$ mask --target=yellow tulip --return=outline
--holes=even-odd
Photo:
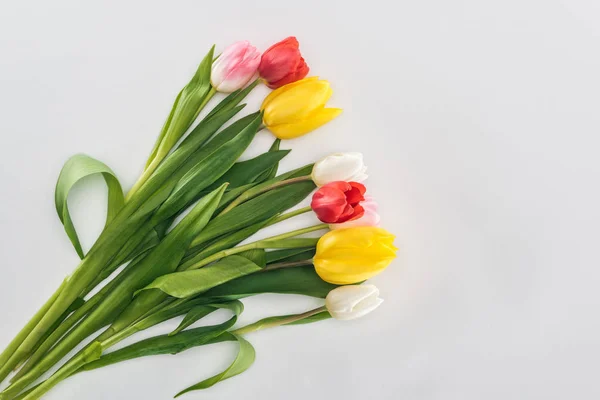
[[[289,139],[301,136],[323,125],[338,116],[342,110],[338,108],[324,108],[332,94],[332,90],[328,81],[321,80],[317,77],[310,77],[283,86],[270,93],[263,102],[260,110],[264,112],[263,121],[264,125],[277,137],[281,139]]]
[[[394,236],[383,228],[373,227],[357,227],[338,230],[333,230],[322,236],[318,242],[313,262],[317,273],[325,281],[335,284],[352,284],[366,280],[382,272],[392,261],[396,257],[395,253],[398,249],[393,245]]]

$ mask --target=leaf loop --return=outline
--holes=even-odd
[[[77,233],[72,221],[69,211],[67,201],[69,193],[73,186],[82,179],[95,174],[102,174],[108,188],[108,200],[106,224],[108,224],[116,215],[122,207],[124,203],[124,198],[121,185],[113,171],[103,163],[93,158],[83,154],[79,154],[70,158],[64,165],[58,179],[55,191],[55,203],[57,212],[66,232],[76,251],[79,257],[83,259],[84,255]]]

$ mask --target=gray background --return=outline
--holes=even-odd
[[[345,109],[340,119],[303,138],[287,142],[282,147],[295,149],[282,165],[282,170],[305,164],[334,151],[363,151],[369,168],[368,190],[380,202],[383,225],[398,236],[399,257],[384,274],[373,279],[386,301],[376,312],[361,320],[276,329],[249,335],[258,352],[256,364],[246,373],[205,392],[186,395],[190,399],[386,399],[445,400],[598,398],[597,365],[600,352],[598,240],[600,221],[598,181],[600,3],[591,0],[319,1],[169,1],[3,1],[0,6],[0,169],[1,192],[0,343],[3,347],[78,262],[55,214],[52,190],[63,162],[73,153],[84,152],[109,164],[128,188],[139,173],[175,96],[212,43],[220,49],[236,40],[247,39],[262,49],[289,35],[297,35],[313,74],[330,79],[335,92],[331,104]],[[178,355],[143,359],[81,375],[57,387],[47,399],[167,399],[180,389],[220,371],[234,356],[233,344],[221,344]],[[101,180],[89,179],[69,198],[75,220],[87,249],[102,227],[105,198]],[[301,311],[320,303],[313,299],[265,296],[248,300],[243,323],[268,315]],[[249,153],[265,150],[273,139],[263,132]],[[253,92],[250,110],[255,109],[267,90]],[[284,225],[289,229],[315,221],[309,216]],[[224,320],[221,313],[209,322]]]

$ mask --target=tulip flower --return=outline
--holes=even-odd
[[[380,221],[380,217],[376,210],[378,206],[371,196],[365,196],[365,200],[360,202],[360,206],[362,207],[364,211],[363,215],[358,218],[354,218],[342,223],[334,223],[329,225],[330,229],[344,229],[353,227],[370,226],[378,226]]]
[[[281,87],[270,93],[263,102],[260,110],[264,112],[263,121],[264,125],[277,137],[281,139],[292,139],[303,135],[323,125],[338,116],[342,110],[338,108],[325,108],[326,103],[333,93],[328,81],[320,80],[316,77],[310,77]]]
[[[321,237],[318,242],[313,263],[318,274],[325,282],[342,285],[352,284],[366,280],[382,272],[394,259],[397,249],[393,244],[394,236],[383,228],[373,227],[356,227],[346,229],[332,230]]]
[[[299,50],[299,43],[295,37],[289,37],[275,44],[269,48],[263,53],[258,70],[260,76],[270,88],[275,89],[287,84],[297,81],[305,77],[308,73],[309,69]]]
[[[357,152],[349,152],[347,153],[334,153],[316,162],[312,171],[312,179],[317,186],[322,186],[328,183],[336,181],[347,181],[362,182],[368,178],[366,172],[367,168],[364,164],[362,154]]]
[[[318,189],[314,194],[312,198],[311,207],[321,221],[327,223],[341,223],[359,218],[363,216],[364,210],[360,203],[361,201],[365,200],[364,195],[366,189],[364,185],[356,182],[348,182],[338,181],[327,184]]]
[[[329,292],[325,301],[326,307],[332,317],[339,320],[349,320],[361,317],[369,313],[381,305],[383,301],[379,296],[379,291],[377,287],[373,285],[368,284],[366,285],[355,285],[341,286]]]
[[[239,41],[227,47],[212,65],[211,76],[211,84],[216,91],[227,93],[233,92],[245,86],[256,74],[260,61],[260,52],[247,41]]]

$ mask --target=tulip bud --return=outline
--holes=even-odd
[[[275,44],[269,48],[263,53],[258,70],[260,77],[264,79],[268,87],[275,89],[287,84],[297,81],[305,77],[308,73],[309,69],[299,50],[299,43],[295,37],[289,37]]]
[[[394,236],[384,229],[376,227],[355,227],[344,229],[332,230],[321,237],[317,243],[316,252],[313,262],[316,272],[324,281],[335,284],[342,285],[352,284],[366,280],[382,272],[395,258],[397,249],[393,244]]]
[[[353,227],[372,226],[378,226],[380,221],[380,217],[377,211],[378,206],[371,196],[365,196],[365,200],[360,202],[360,205],[363,209],[363,215],[357,218],[351,218],[350,220],[340,223],[334,223],[329,225],[330,229],[344,229]]]
[[[334,153],[322,159],[315,164],[312,171],[312,179],[317,186],[322,186],[328,183],[336,181],[347,181],[362,182],[368,178],[366,172],[367,168],[364,164],[362,154],[357,152],[351,152],[347,153]]]
[[[212,65],[211,76],[211,83],[215,90],[220,92],[229,93],[242,88],[255,76],[260,60],[260,52],[247,41],[241,41],[228,46]]]
[[[383,299],[379,298],[379,291],[377,287],[373,285],[367,284],[365,285],[359,285],[341,286],[329,292],[325,301],[326,307],[333,318],[340,320],[349,320],[359,318],[369,313],[381,305]]]
[[[335,108],[325,108],[326,103],[333,93],[328,81],[320,80],[315,76],[282,86],[270,93],[263,102],[260,110],[264,112],[263,121],[264,125],[277,137],[281,139],[292,139],[303,135],[321,126],[335,118],[341,113],[341,109]]]
[[[339,181],[337,182],[332,182],[318,189],[314,194],[312,198],[311,207],[321,221],[327,223],[341,223],[363,217],[364,209],[359,203],[364,200],[365,186],[356,182],[347,182]]]

